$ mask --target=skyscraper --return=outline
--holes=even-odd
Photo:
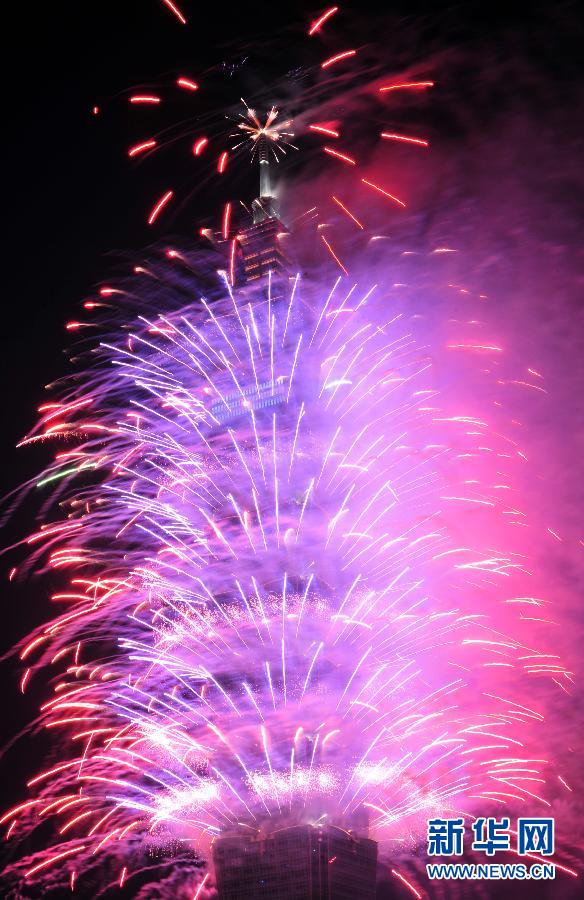
[[[359,837],[335,825],[320,826],[301,824],[281,828],[270,833],[257,835],[239,833],[223,835],[213,843],[213,856],[218,892],[220,900],[308,900],[375,900],[377,857],[377,843],[369,838]]]
[[[300,821],[294,824],[273,819],[269,830],[258,831],[242,823],[240,830],[222,833],[213,843],[213,860],[219,900],[359,900],[375,900],[377,862],[377,843],[368,837],[368,816],[362,807],[353,813],[345,828],[338,824],[315,825]],[[260,195],[252,202],[253,224],[238,233],[236,239],[243,290],[255,291],[270,279],[271,300],[278,302],[279,286],[288,278],[287,261],[280,245],[280,238],[287,230],[278,217],[277,206],[271,182],[268,151],[269,133],[267,126],[257,131],[260,178]],[[257,410],[284,402],[288,389],[283,379],[277,378],[269,382],[244,385],[215,403],[210,409],[218,423],[227,423],[250,408]],[[306,745],[309,760],[313,760],[315,747],[310,739]],[[306,818],[306,806],[299,818]]]

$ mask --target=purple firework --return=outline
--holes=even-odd
[[[189,275],[193,302],[173,310],[177,292],[168,275],[168,314],[138,317],[129,329],[104,341],[82,384],[66,385],[61,402],[47,405],[37,431],[26,440],[66,440],[66,447],[36,484],[53,485],[63,516],[29,537],[37,561],[73,573],[68,587],[53,598],[67,603],[66,611],[38,631],[20,653],[29,675],[48,662],[60,671],[40,718],[45,727],[61,733],[61,757],[31,780],[32,798],[4,817],[28,833],[50,819],[55,837],[49,849],[15,866],[27,881],[57,870],[68,877],[96,864],[118,865],[124,882],[147,849],[188,846],[205,860],[214,837],[244,821],[257,830],[273,822],[333,822],[347,827],[364,811],[384,852],[416,846],[431,815],[470,814],[478,803],[544,803],[546,761],[528,742],[544,715],[525,699],[525,681],[535,674],[564,678],[560,660],[532,647],[528,623],[516,618],[511,634],[502,630],[509,609],[534,609],[541,603],[518,587],[526,577],[524,555],[495,548],[490,538],[513,509],[495,485],[525,463],[524,453],[482,416],[452,407],[439,389],[431,356],[415,339],[415,323],[389,304],[382,288],[338,278],[325,291],[309,278],[277,276],[235,291],[224,276],[222,295],[206,301]],[[460,343],[448,348],[492,353],[499,347]],[[164,272],[142,272],[160,294]]]

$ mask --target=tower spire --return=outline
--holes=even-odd
[[[272,197],[270,169],[267,140],[263,134],[260,138],[259,156],[260,178],[260,199],[266,199]]]
[[[257,156],[259,160],[260,174],[259,196],[253,201],[253,218],[255,224],[262,223],[266,218],[276,218],[275,200],[271,178],[270,165],[270,157],[271,153],[277,161],[280,154],[285,154],[284,145],[296,149],[288,140],[292,136],[292,132],[288,130],[293,124],[290,120],[277,123],[278,115],[278,110],[274,105],[261,121],[258,114],[243,101],[246,111],[238,125],[239,132],[243,132],[243,140],[237,146],[248,145],[253,159]]]
[[[259,188],[259,196],[252,203],[254,223],[258,223],[267,218],[275,216],[274,201],[271,178],[269,154],[270,150],[268,142],[269,138],[267,134],[262,131],[259,136],[258,141],[259,175],[260,173]]]

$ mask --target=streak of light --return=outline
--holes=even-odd
[[[382,195],[387,197],[397,204],[404,208],[406,207],[406,204],[401,200],[387,191],[383,188],[376,184],[364,178],[360,181]]]
[[[417,145],[425,147],[429,147],[429,142],[426,140],[403,135],[394,133],[381,132],[380,136],[385,139]]]
[[[187,25],[187,20],[183,13],[173,1],[174,0],[161,0],[164,4],[175,16],[183,25]]]
[[[158,104],[161,102],[161,98],[156,95],[134,95],[129,98],[129,102],[132,104]]]
[[[312,131],[330,136],[336,138],[340,136],[339,132],[335,130],[319,124],[311,124],[307,127]]]
[[[173,190],[168,190],[157,202],[150,213],[147,221],[149,225],[152,225],[156,220],[163,209],[166,206],[173,196]]]
[[[336,6],[331,8],[330,8],[311,24],[308,34],[310,36],[318,32],[323,24],[337,12],[339,8]]]
[[[391,869],[391,873],[399,879],[410,891],[418,900],[422,900],[423,896],[404,876],[395,869]]]
[[[325,153],[341,160],[351,165],[356,165],[356,160],[349,156],[341,153],[329,147],[325,146],[323,149]]]
[[[378,89],[381,93],[405,89],[422,89],[432,87],[436,84],[432,81],[421,81],[419,82],[407,82],[384,86]]]
[[[128,157],[134,157],[156,146],[157,144],[156,140],[150,139],[139,144],[135,145],[128,150]]]
[[[65,850],[41,862],[24,873],[24,877],[28,878],[58,861],[65,858],[85,850],[85,845],[81,845],[76,847]]]
[[[180,87],[192,91],[196,91],[199,89],[199,85],[191,79],[182,76],[177,79],[176,84]]]
[[[357,51],[353,49],[354,50],[348,50],[338,54],[326,60],[321,64],[321,68],[326,69],[336,64],[344,59],[352,57],[356,55]]]
[[[193,153],[195,156],[199,156],[207,145],[209,140],[205,137],[201,137],[194,142],[193,147]]]
[[[338,198],[332,195],[332,199],[347,216],[362,230],[365,229],[363,225],[347,208]]]
[[[321,238],[327,248],[328,251],[337,264],[348,277],[349,273],[338,257],[335,252],[331,245],[324,235],[321,234]]]
[[[231,203],[227,202],[225,205],[223,213],[222,222],[222,235],[224,240],[228,239],[230,230],[231,210]]]
[[[198,900],[203,889],[209,878],[209,873],[206,873],[204,877],[198,887],[193,897],[193,900]]]

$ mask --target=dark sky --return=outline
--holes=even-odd
[[[181,27],[159,0],[105,0],[89,3],[65,1],[57,3],[10,4],[15,17],[4,39],[16,51],[3,79],[4,164],[2,194],[5,257],[2,284],[2,388],[3,408],[1,493],[12,490],[49,458],[45,450],[14,450],[15,445],[33,423],[35,407],[43,400],[42,385],[68,369],[62,350],[69,340],[63,324],[77,315],[80,301],[116,267],[114,251],[138,249],[154,239],[144,222],[150,198],[157,195],[158,184],[149,190],[147,168],[132,172],[124,152],[135,135],[122,115],[119,93],[134,85],[153,83],[169,73],[189,72],[195,75],[222,60],[231,60],[249,51],[249,43],[258,33],[265,39],[286,28],[295,40],[324,5],[294,2],[205,3],[181,0],[191,20],[188,28]],[[476,68],[481,67],[480,49],[487,43],[492,49],[503,37],[508,47],[511,34],[553,82],[574,76],[581,29],[574,3],[516,3],[482,0],[440,6],[436,2],[358,3],[346,11],[359,19],[362,33],[367,35],[367,22],[382,14],[406,21],[419,32],[419,45],[446,52],[462,43],[477,45]],[[47,615],[45,604],[30,585],[4,592],[4,627],[0,643],[4,650]],[[7,736],[23,724],[32,707],[18,703],[16,666],[3,664],[4,696],[9,698],[3,728]],[[6,524],[1,543],[11,544],[28,524],[26,511]],[[0,558],[0,584],[5,584],[11,557]],[[267,81],[271,64],[279,74],[282,60],[267,62]],[[95,103],[103,109],[102,117],[90,115]],[[549,112],[544,106],[540,113],[544,121]],[[20,775],[16,763],[15,788]],[[181,219],[173,227],[185,227]]]

